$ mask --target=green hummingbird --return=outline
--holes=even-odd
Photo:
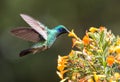
[[[36,54],[34,53],[40,52],[46,50],[51,47],[59,35],[60,36],[61,34],[68,33],[69,33],[69,31],[65,26],[61,25],[59,25],[53,28],[54,29],[49,29],[49,28],[33,18],[25,14],[20,14],[20,15],[27,24],[30,24],[28,25],[32,28],[27,28],[23,27],[19,28],[14,28],[16,29],[11,30],[11,33],[17,37],[23,39],[27,41],[34,42],[35,44],[29,48],[24,50],[20,52],[19,56],[21,57],[30,53]]]

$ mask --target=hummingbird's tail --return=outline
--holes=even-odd
[[[20,52],[19,56],[21,57],[31,53],[33,53],[34,50],[30,48],[25,50],[24,50]]]
[[[27,55],[31,53],[35,54],[35,53],[46,50],[47,48],[44,46],[40,48],[29,48],[20,52],[19,56],[21,57]]]

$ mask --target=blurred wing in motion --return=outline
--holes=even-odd
[[[47,40],[47,27],[42,24],[38,21],[29,16],[24,14],[20,14],[20,15],[24,20],[24,21],[28,23],[31,27],[32,28],[42,36],[43,36],[44,39]]]
[[[38,41],[44,40],[42,36],[33,29],[29,28],[15,28],[17,29],[13,29],[11,32],[12,34],[19,38],[23,39],[27,41],[36,42],[40,42]]]

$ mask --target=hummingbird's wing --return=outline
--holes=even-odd
[[[29,28],[18,28],[11,30],[11,33],[17,37],[23,39],[27,41],[36,42],[40,42],[38,41],[44,40],[42,36],[37,32],[33,29]]]
[[[29,16],[24,14],[20,14],[20,15],[24,20],[26,22],[37,32],[46,40],[47,40],[47,27],[42,24],[38,21]]]

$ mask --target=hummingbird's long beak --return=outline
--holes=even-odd
[[[69,33],[71,32],[66,28],[66,32]]]

